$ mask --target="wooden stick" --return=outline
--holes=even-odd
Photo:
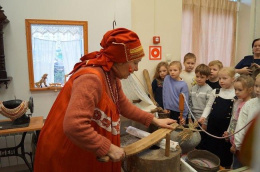
[[[143,73],[145,80],[148,90],[148,92],[150,96],[150,98],[154,104],[155,105],[157,105],[157,103],[154,98],[153,92],[151,84],[151,82],[148,70],[146,68],[145,70],[144,68]]]
[[[167,133],[171,133],[174,129],[175,130],[178,125],[177,123],[174,123],[170,125],[174,128],[172,129],[162,128],[157,130],[146,137],[139,140],[138,141],[124,147],[124,150],[126,154],[126,156],[128,156],[136,154],[148,148],[157,143],[164,138]],[[103,157],[96,158],[100,161],[103,162],[107,162],[109,161],[109,157],[107,156]]]
[[[165,156],[168,157],[169,157],[170,153],[170,133],[168,133],[166,134],[166,138],[165,151]]]
[[[184,104],[184,97],[183,93],[180,93],[179,98],[179,103],[180,117],[180,122],[183,118]]]

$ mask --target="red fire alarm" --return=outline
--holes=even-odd
[[[161,53],[162,55],[161,50],[161,46],[149,46],[149,60],[161,60],[161,56],[162,58]]]
[[[154,36],[153,39],[153,43],[156,44],[160,43],[160,36]]]

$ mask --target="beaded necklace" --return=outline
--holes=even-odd
[[[104,71],[106,77],[106,81],[108,84],[110,93],[112,97],[114,103],[116,104],[118,113],[119,113],[119,109],[118,100],[119,99],[118,96],[118,90],[117,92],[118,88],[117,83],[116,84],[115,92],[113,91],[110,79],[108,74],[109,73]]]
[[[1,114],[6,117],[11,118],[9,119],[14,120],[22,116],[27,111],[28,107],[28,102],[26,101],[22,101],[20,105],[15,108],[11,109],[5,107],[3,103],[4,102],[0,102],[0,114]]]

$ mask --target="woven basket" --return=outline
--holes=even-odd
[[[230,169],[224,169],[222,170],[217,171],[219,172],[228,172],[232,170]]]
[[[200,172],[217,172],[219,169],[220,164],[220,160],[217,156],[210,152],[205,150],[196,150],[189,152],[187,155],[187,163],[188,163],[195,169]],[[198,163],[199,161],[204,162],[206,163],[204,164],[211,164],[211,166],[209,165],[208,167]]]
[[[170,113],[158,113],[159,118],[162,119],[166,118],[170,118]]]

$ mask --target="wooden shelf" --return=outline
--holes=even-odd
[[[0,79],[0,84],[2,84],[2,83],[6,85],[6,90],[8,88],[7,84],[8,86],[8,81],[9,83],[12,79],[12,77],[8,77],[5,79]],[[0,87],[1,87],[1,86],[0,85]]]
[[[31,88],[30,91],[44,91],[49,90],[58,91],[62,89],[64,87],[51,87],[50,86],[46,87],[38,88],[34,87],[36,88]]]

